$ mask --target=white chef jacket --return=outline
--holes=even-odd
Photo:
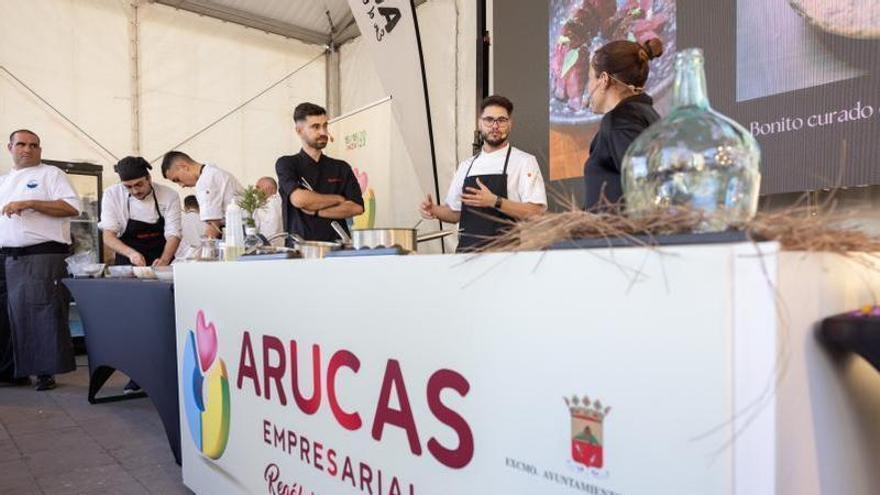
[[[547,200],[544,182],[537,160],[534,156],[512,147],[507,169],[507,198],[517,202],[547,205]],[[491,153],[481,152],[477,159],[469,158],[461,162],[451,183],[445,199],[445,204],[454,211],[461,211],[462,207],[461,197],[466,175],[472,176],[502,174],[504,168],[505,158],[511,145],[509,144],[503,148]],[[469,166],[474,159],[472,168]]]
[[[123,184],[117,184],[108,188],[103,194],[101,220],[98,225],[99,229],[113,231],[119,238],[123,234],[130,219],[152,224],[156,223],[159,218],[154,200],[154,194],[158,204],[159,211],[165,220],[164,233],[165,240],[175,237],[181,238],[181,212],[180,199],[178,193],[169,187],[154,183],[152,193],[142,200],[133,197]]]
[[[256,211],[254,216],[257,229],[260,234],[267,237],[284,231],[282,219],[282,205],[281,198],[278,194],[274,194],[268,201],[265,207]]]
[[[198,247],[205,232],[206,228],[206,224],[200,220],[199,212],[183,212],[181,219],[182,233],[180,245],[176,254],[176,258],[181,259],[185,257],[191,246]]]
[[[199,205],[201,221],[224,220],[226,207],[234,201],[236,197],[242,193],[244,189],[236,178],[230,173],[211,164],[205,164],[195,186],[196,196]]]
[[[82,208],[80,199],[66,175],[61,169],[41,163],[35,166],[12,170],[7,174],[0,176],[0,209],[10,202],[27,200],[50,201],[63,200],[80,212]],[[25,210],[19,215],[8,216],[0,215],[0,247],[25,247],[47,242],[55,242],[71,244],[70,227],[70,218],[58,218],[43,214],[33,210]]]

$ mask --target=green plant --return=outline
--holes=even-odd
[[[268,202],[268,197],[265,192],[257,188],[253,185],[249,185],[244,191],[236,200],[236,204],[243,210],[247,212],[246,225],[252,227],[256,226],[254,216],[256,211],[265,207]]]

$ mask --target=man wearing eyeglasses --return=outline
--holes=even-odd
[[[547,207],[546,193],[542,175],[536,158],[510,145],[508,140],[512,126],[513,103],[503,96],[491,96],[482,101],[479,124],[483,145],[479,154],[460,163],[446,196],[444,205],[435,205],[430,193],[420,207],[420,213],[424,219],[437,219],[449,223],[458,223],[462,231],[459,238],[458,253],[478,250],[504,231],[509,222],[525,219],[543,213]]]
[[[119,161],[114,168],[122,182],[108,188],[103,195],[101,220],[98,226],[102,229],[104,244],[116,253],[115,264],[141,266],[166,266],[172,263],[181,238],[181,211],[179,195],[173,189],[153,182],[149,171],[153,168],[143,157],[128,156]]]

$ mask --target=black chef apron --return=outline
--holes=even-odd
[[[131,196],[128,197],[127,206],[129,219],[124,232],[119,240],[131,248],[139,252],[144,258],[147,266],[151,266],[153,262],[161,257],[165,247],[166,241],[164,234],[165,226],[165,220],[160,211],[155,187],[152,194],[158,219],[156,223],[149,223],[131,219],[130,204]],[[127,257],[117,253],[115,259],[115,265],[130,265],[131,261]]]
[[[492,238],[502,233],[508,225],[504,222],[513,218],[492,207],[472,207],[462,204],[459,226],[462,230],[459,236],[458,253],[475,251],[490,242]],[[467,170],[462,192],[464,193],[468,187],[479,189],[477,178],[491,191],[500,198],[507,199],[507,170],[512,146],[508,146],[502,173],[473,176],[469,176],[472,166],[482,153],[477,154],[471,161]]]

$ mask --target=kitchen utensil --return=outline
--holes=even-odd
[[[324,258],[327,253],[336,250],[341,249],[341,245],[335,242],[305,241],[297,244],[297,248],[304,259],[319,259]]]
[[[343,245],[349,245],[353,242],[350,237],[336,220],[331,222],[331,226],[339,237]]]
[[[88,264],[74,265],[69,266],[69,270],[74,278],[100,278],[102,275],[106,265],[102,263],[86,263]]]
[[[356,229],[352,231],[352,247],[355,249],[368,249],[398,247],[409,252],[416,252],[418,243],[442,238],[457,232],[457,230],[450,230],[440,231],[422,235],[420,237],[415,229],[405,228],[377,228],[375,229]]]
[[[332,251],[337,250],[342,248],[342,244],[335,242],[307,241],[297,234],[289,234],[290,238],[294,240],[297,249],[304,259],[319,259],[324,258],[326,254]]]
[[[207,238],[203,238],[196,258],[197,261],[219,261],[222,256],[222,252],[220,248],[220,241],[217,239]]]

